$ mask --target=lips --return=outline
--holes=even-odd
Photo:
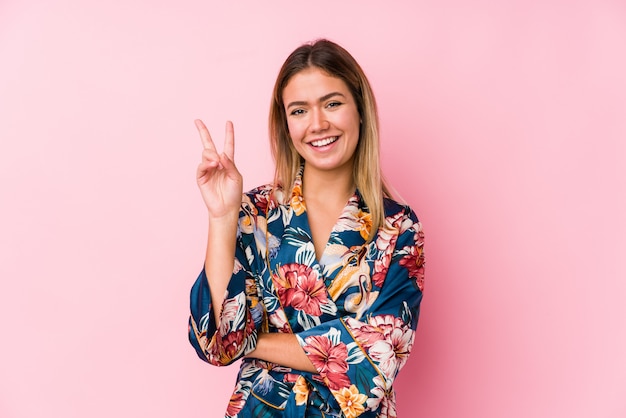
[[[312,141],[309,144],[314,147],[321,147],[329,145],[337,141],[338,140],[338,136],[332,136],[334,137],[330,137]]]

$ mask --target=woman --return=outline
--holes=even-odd
[[[380,172],[376,104],[369,84],[360,66],[349,53],[333,42],[321,40],[298,47],[281,67],[274,89],[269,119],[271,148],[276,165],[274,182],[242,194],[242,178],[234,163],[234,135],[232,123],[227,122],[224,152],[219,154],[204,123],[195,121],[205,149],[196,176],[210,218],[205,266],[191,291],[190,341],[201,358],[214,365],[227,365],[243,357],[238,380],[226,412],[226,417],[396,417],[393,383],[400,368],[405,364],[412,346],[423,289],[423,233],[414,212],[393,200]]]

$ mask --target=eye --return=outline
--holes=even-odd
[[[305,113],[304,109],[301,109],[297,108],[299,109],[295,109],[289,113],[291,114],[289,115],[296,116],[301,115]]]
[[[333,102],[329,102],[326,106],[328,108],[334,108],[338,107],[342,105],[342,103],[337,101],[331,101]]]

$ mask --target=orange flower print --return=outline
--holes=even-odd
[[[371,217],[370,213],[364,212],[360,209],[356,215],[356,220],[357,224],[356,228],[360,233],[361,237],[366,240],[368,239],[373,223]]]
[[[297,184],[294,186],[290,202],[290,206],[294,211],[297,216],[301,215],[306,209],[306,208],[302,192],[301,186]]]
[[[291,263],[280,267],[277,274],[274,275],[274,279],[280,299],[284,306],[291,306],[296,309],[304,311],[307,314],[314,316],[321,316],[321,305],[328,303],[328,299],[324,281],[319,278],[317,272],[308,266],[295,263]]]
[[[363,239],[367,240],[371,231],[373,222],[370,213],[358,208],[358,200],[354,196],[348,203],[341,214],[334,228],[336,232],[349,231],[358,231]]]
[[[357,417],[362,414],[365,410],[364,404],[367,400],[367,396],[358,392],[358,390],[355,385],[351,385],[349,388],[345,387],[332,392],[339,404],[346,418],[352,418]]]
[[[295,397],[296,405],[303,405],[307,402],[310,389],[308,384],[305,378],[301,374],[297,379],[293,388],[293,390],[296,395]]]

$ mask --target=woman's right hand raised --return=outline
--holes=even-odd
[[[197,182],[211,218],[218,218],[228,215],[238,215],[242,197],[243,185],[242,177],[234,163],[234,130],[232,122],[228,121],[226,125],[226,130],[223,153],[219,154],[208,130],[201,120],[194,120],[201,138],[204,149],[202,153],[202,160],[197,169]]]

